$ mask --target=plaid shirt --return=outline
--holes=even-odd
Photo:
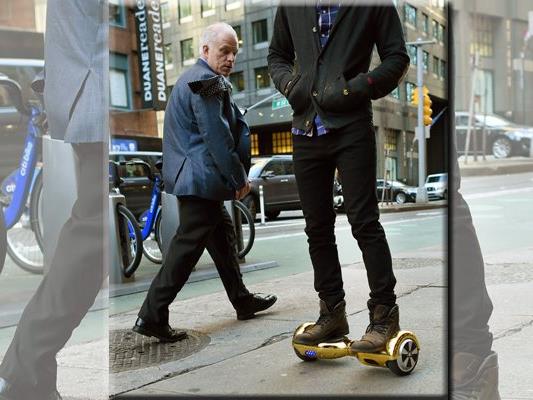
[[[328,3],[328,1],[318,0],[316,7],[320,38],[320,43],[323,48],[326,45],[338,12],[340,6],[339,4],[333,5]],[[314,120],[314,126],[316,127],[317,137],[328,133],[328,131],[324,126],[319,116],[317,114]],[[309,132],[292,127],[291,132],[296,135],[300,135],[313,136],[313,129]]]

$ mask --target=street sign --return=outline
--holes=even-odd
[[[283,98],[276,99],[272,101],[272,110],[283,109],[281,108],[289,107],[290,105],[288,101],[285,97],[281,97]]]

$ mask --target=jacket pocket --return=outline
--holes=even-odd
[[[307,92],[308,84],[307,80],[307,76],[302,74],[298,74],[291,81],[286,89],[286,97],[292,108],[295,114],[297,114],[304,111],[309,101],[309,96]]]
[[[343,74],[341,74],[332,80],[326,83],[320,105],[324,110],[336,112],[341,112],[353,110],[356,107],[369,99],[368,86],[366,81],[365,74],[360,74],[348,81],[347,82]]]

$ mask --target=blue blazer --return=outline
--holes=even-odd
[[[250,160],[250,132],[242,114],[231,98],[231,91],[227,82],[222,76],[218,75],[202,60],[198,60],[196,64],[181,75],[173,89],[165,111],[163,146],[163,179],[166,192],[179,196],[190,195],[213,200],[229,200],[234,198],[235,192],[246,184]]]

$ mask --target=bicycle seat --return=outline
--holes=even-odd
[[[160,158],[155,162],[155,167],[160,171],[162,170],[163,164],[163,160],[164,159]]]

